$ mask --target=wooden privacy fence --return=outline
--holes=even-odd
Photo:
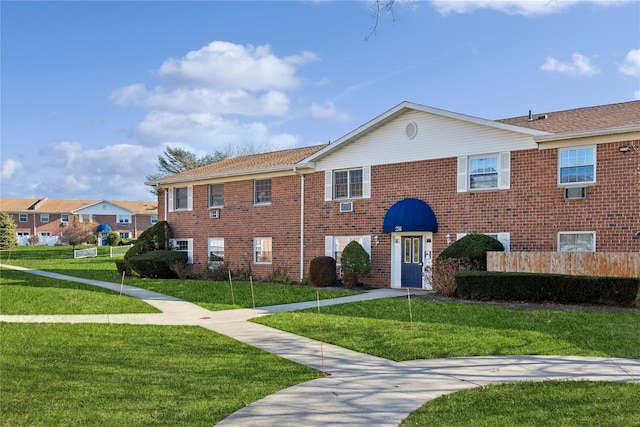
[[[487,252],[487,271],[526,272],[597,276],[626,277],[640,278],[640,253],[612,252]]]

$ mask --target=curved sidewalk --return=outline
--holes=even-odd
[[[448,393],[492,383],[570,379],[640,382],[640,360],[630,359],[586,357],[540,356],[469,357],[411,361],[399,363],[320,342],[247,321],[254,317],[280,312],[317,307],[317,301],[277,306],[213,312],[180,299],[129,286],[122,286],[123,294],[140,298],[163,312],[154,314],[65,315],[0,316],[2,322],[110,323],[180,325],[200,326],[304,365],[326,372],[328,376],[284,389],[249,405],[221,421],[218,426],[379,426],[396,426],[411,413],[430,400]],[[406,290],[380,289],[354,296],[320,301],[321,306],[372,299],[406,295]],[[1,266],[53,278],[80,282],[121,292],[120,284],[78,278],[12,266]]]

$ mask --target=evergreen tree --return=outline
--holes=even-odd
[[[11,215],[6,212],[0,212],[0,249],[10,249],[18,245],[16,233],[16,225]]]

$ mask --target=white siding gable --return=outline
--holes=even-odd
[[[74,214],[81,215],[132,215],[133,212],[113,204],[105,202],[101,202],[89,206],[78,209],[73,211]]]
[[[376,165],[400,163],[413,161],[476,155],[538,148],[531,135],[524,134],[435,114],[412,110],[377,128],[359,138],[344,144],[337,150],[315,161],[317,171],[350,168],[365,165]],[[414,138],[409,138],[406,133],[406,127],[411,121],[417,125],[417,132]]]

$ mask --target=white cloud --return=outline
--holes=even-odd
[[[539,68],[543,71],[550,72],[555,72],[568,75],[593,75],[599,73],[599,70],[592,65],[587,57],[579,53],[574,53],[571,57],[571,62],[562,62],[551,56],[547,57],[545,63]]]
[[[626,75],[637,77],[640,76],[640,49],[636,49],[628,52],[626,56],[625,61],[619,68],[620,72]]]
[[[445,15],[452,13],[472,13],[477,10],[482,9],[491,9],[508,14],[515,15],[531,16],[558,13],[563,11],[579,3],[584,3],[584,0],[432,0],[432,5],[440,14]],[[589,3],[601,5],[603,7],[622,4],[631,2],[628,0],[593,0]]]
[[[318,118],[334,118],[340,121],[344,121],[348,120],[348,116],[344,113],[340,113],[335,107],[334,103],[330,101],[326,101],[324,104],[314,103],[310,106],[309,110],[312,116]]]
[[[636,90],[638,91],[633,92],[632,97],[634,100],[640,100],[640,90]]]
[[[11,159],[8,159],[2,162],[2,169],[0,173],[0,182],[4,183],[10,180],[15,176],[23,171],[24,167],[22,163]]]

